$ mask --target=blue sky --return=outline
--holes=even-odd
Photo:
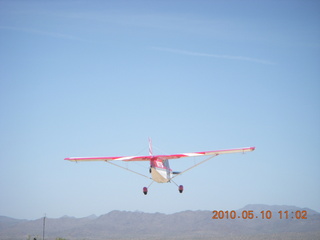
[[[0,215],[18,218],[37,219],[46,213],[48,217],[100,215],[115,210],[173,213],[185,210],[235,210],[247,204],[294,205],[320,211],[320,166],[318,149],[320,145],[320,80],[320,55],[319,2],[315,1],[83,1],[12,1],[0,0],[0,193]],[[219,156],[179,177],[176,182],[185,186],[185,192],[181,195],[174,184],[153,184],[147,196],[142,195],[142,187],[150,185],[149,180],[101,162],[75,164],[62,159],[73,156],[103,156],[148,155],[148,136],[153,139],[155,154],[168,154],[256,146],[256,152]],[[196,163],[198,159],[171,160],[171,167],[177,171]],[[140,169],[142,173],[148,173],[148,163],[138,163],[128,167]]]

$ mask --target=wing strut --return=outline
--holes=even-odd
[[[198,163],[187,169],[183,171],[178,174],[177,174],[170,179],[172,179],[188,171],[201,164],[213,158],[214,157],[218,156],[220,154],[216,154],[212,156],[211,156],[208,158]]]
[[[153,179],[147,176],[137,172],[125,167],[119,165],[111,162],[112,161],[104,161],[106,162],[113,165],[126,170],[139,175],[145,177],[149,179]]]

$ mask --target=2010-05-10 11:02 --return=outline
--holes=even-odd
[[[226,211],[220,210],[221,211],[216,210],[212,211],[213,214],[212,219],[264,219],[272,219],[274,216],[273,212],[269,210],[264,210],[260,212],[257,214],[252,210],[244,210],[239,213],[238,213],[234,210],[230,211]],[[306,210],[298,211],[293,211],[291,212],[287,210],[285,211],[279,210],[277,215],[279,219],[307,219],[307,212]]]

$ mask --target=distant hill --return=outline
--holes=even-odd
[[[245,206],[245,207],[234,212],[226,220],[226,212],[223,219],[211,219],[215,215],[210,211],[185,211],[172,214],[119,211],[113,211],[98,217],[94,215],[83,218],[77,218],[65,216],[57,219],[46,218],[46,240],[59,238],[72,239],[165,239],[220,239],[224,240],[251,239],[320,239],[320,214],[310,209],[304,209],[293,206],[274,206],[255,204]],[[36,236],[40,236],[36,239],[42,239],[42,233],[43,219],[31,220],[21,220],[0,216],[0,240],[28,239],[32,239]],[[266,211],[270,211],[268,217],[271,219],[262,219],[262,215],[261,210],[266,216]],[[283,219],[280,219],[279,211],[285,211],[288,210],[288,214],[282,213]],[[306,211],[306,219],[302,219],[301,211]],[[249,211],[253,211],[254,216],[250,215]],[[294,215],[301,219],[293,219]],[[296,215],[291,213],[298,211]],[[222,212],[219,217],[222,218]]]

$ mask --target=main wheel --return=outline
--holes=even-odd
[[[148,188],[147,187],[143,187],[143,191],[144,195],[147,195],[148,191]]]

